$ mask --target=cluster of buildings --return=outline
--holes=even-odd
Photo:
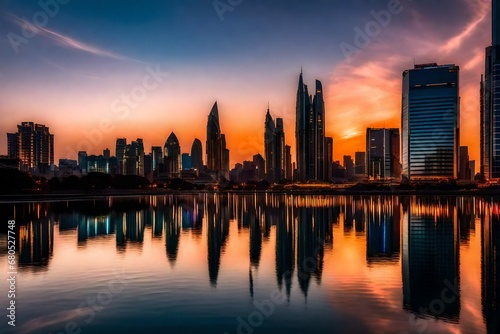
[[[402,98],[401,127],[384,129],[368,128],[366,132],[366,150],[351,156],[344,156],[342,163],[333,159],[333,138],[326,137],[325,106],[321,81],[315,80],[314,94],[310,94],[300,71],[296,102],[295,147],[295,162],[292,161],[291,146],[286,145],[283,118],[273,119],[268,106],[264,124],[264,156],[256,154],[252,160],[237,164],[230,171],[226,137],[220,130],[218,106],[216,101],[208,117],[206,137],[206,165],[201,140],[195,138],[190,153],[182,153],[178,139],[172,131],[164,146],[153,146],[147,155],[141,138],[128,143],[124,137],[116,140],[116,154],[112,157],[108,148],[100,155],[89,155],[85,152],[78,152],[78,160],[60,159],[58,168],[61,173],[79,173],[100,172],[115,174],[133,174],[147,177],[151,179],[174,178],[213,181],[223,178],[239,182],[267,180],[272,183],[284,180],[304,182],[312,181],[353,180],[369,179],[378,180],[431,180],[454,179],[470,180],[476,178],[476,162],[469,160],[468,147],[460,146],[460,122],[459,67],[453,64],[443,65],[430,63],[416,65],[402,73]],[[493,44],[486,48],[485,74],[480,79],[480,176],[487,180],[500,181],[500,26],[497,21],[500,11],[499,5],[493,0]],[[0,166],[13,166],[28,172],[44,174],[54,170],[54,137],[46,126],[23,121],[18,127],[17,133],[7,133],[8,156],[0,156]]]

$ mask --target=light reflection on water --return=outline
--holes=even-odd
[[[499,312],[499,282],[500,209],[496,200],[467,197],[320,196],[203,194],[176,196],[115,197],[84,201],[7,204],[0,204],[3,220],[15,218],[18,229],[18,306],[16,331],[6,328],[6,332],[39,333],[64,333],[71,329],[91,333],[161,333],[165,332],[182,333],[362,333],[366,332],[407,333],[497,332]],[[1,244],[0,261],[6,273],[6,246]]]

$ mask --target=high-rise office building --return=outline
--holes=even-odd
[[[19,155],[18,150],[18,137],[17,133],[7,133],[7,150],[9,158],[18,158]]]
[[[360,177],[366,176],[367,175],[366,168],[366,153],[364,152],[356,152],[355,155],[355,176]]]
[[[276,158],[275,145],[275,137],[276,133],[275,132],[276,128],[275,123],[268,109],[265,120],[264,143],[265,158],[266,174],[266,179],[270,182],[275,182],[275,168],[276,164],[275,162]]]
[[[258,154],[253,156],[253,163],[255,164],[256,168],[257,176],[257,180],[260,181],[265,179],[265,160],[262,156],[261,154]]]
[[[459,67],[455,65],[439,65],[431,64],[415,65],[414,69],[404,71],[403,76],[402,129],[402,171],[404,176],[410,179],[419,179],[454,178],[458,177],[460,112],[459,105]]]
[[[322,85],[320,81],[316,80],[315,94],[314,97],[310,96],[308,91],[308,87],[304,84],[302,71],[301,72],[298,86],[296,106],[296,147],[297,169],[298,178],[303,181],[310,180],[328,180],[328,171],[326,171],[326,165],[327,153],[325,147],[325,108]]]
[[[497,22],[500,15],[500,5],[497,0],[492,0],[492,45],[486,48],[485,71],[484,77],[481,77],[480,110],[480,120],[481,126],[480,137],[480,154],[481,160],[480,173],[487,179],[492,179],[496,180],[500,179],[500,103],[496,101],[500,100],[500,24]]]
[[[343,164],[346,171],[346,178],[348,179],[352,179],[355,175],[355,165],[353,159],[352,161],[352,156],[348,155],[345,155],[343,158]]]
[[[203,155],[202,144],[200,140],[199,139],[195,139],[192,145],[191,150],[191,160],[192,168],[196,169],[199,172],[203,170]]]
[[[334,159],[334,141],[332,137],[326,137],[325,140],[325,163],[326,165],[325,170],[326,176],[325,180],[328,181],[332,178],[332,166]]]
[[[87,152],[85,151],[79,151],[78,154],[78,167],[80,171],[81,172],[85,173],[87,170]]]
[[[400,142],[399,129],[382,129],[368,128],[366,134],[366,167],[368,176],[377,179],[399,178],[401,176],[400,167]]]
[[[163,164],[163,151],[161,146],[152,146],[152,163],[153,175],[156,179],[157,178],[159,177],[160,169],[160,164]]]
[[[165,155],[164,160],[166,168],[167,177],[172,178],[180,177],[180,172],[182,168],[181,154],[181,150],[179,142],[175,134],[172,132],[168,138],[165,144],[164,151]]]
[[[123,163],[124,169],[124,174],[129,175],[135,175],[144,176],[144,158],[145,154],[144,147],[142,139],[139,138],[135,141],[133,141],[125,147],[125,155]]]
[[[11,158],[18,158],[21,162],[21,170],[28,171],[35,171],[43,174],[49,172],[50,168],[54,163],[54,136],[50,133],[49,128],[44,125],[38,124],[31,122],[22,122],[18,127],[18,133],[8,133],[7,135],[8,153]]]
[[[285,173],[286,169],[285,135],[284,130],[283,119],[277,118],[275,123],[268,108],[266,116],[265,126],[264,143],[265,147],[266,179],[270,182],[276,182],[286,177]]]
[[[221,133],[219,121],[219,115],[217,102],[216,101],[208,117],[207,128],[207,142],[206,146],[207,162],[207,170],[217,179],[223,177],[227,179],[229,176],[229,151],[226,146],[226,142],[225,135]]]
[[[459,179],[464,180],[471,180],[471,173],[469,155],[468,146],[462,146],[460,147],[459,166]]]
[[[191,156],[187,153],[183,153],[181,157],[182,161],[182,170],[188,170],[192,169],[192,161]]]
[[[291,153],[291,146],[287,145],[285,147],[285,178],[288,180],[292,180],[293,178],[292,156]]]
[[[118,174],[124,174],[125,170],[124,169],[124,161],[126,150],[127,142],[126,138],[118,138],[116,141],[116,148],[115,155],[117,159],[118,165]]]

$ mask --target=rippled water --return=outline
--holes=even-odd
[[[0,204],[1,216],[4,221],[15,218],[17,226],[17,316],[15,329],[7,326],[5,318],[0,325],[1,333],[338,333],[465,333],[498,332],[500,259],[496,252],[500,244],[500,212],[498,200],[469,197],[386,197],[204,194],[188,196],[113,197],[82,201]],[[0,243],[0,269],[7,273],[6,235]],[[6,305],[7,284],[2,279],[2,305]]]

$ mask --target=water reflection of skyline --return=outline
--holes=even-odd
[[[389,196],[373,197],[290,196],[286,195],[212,195],[128,198],[111,198],[91,201],[26,204],[15,204],[14,210],[19,226],[19,270],[42,270],[49,266],[54,250],[54,228],[59,229],[59,233],[76,232],[76,243],[80,248],[99,238],[114,238],[117,252],[140,251],[146,238],[164,242],[166,262],[175,267],[179,251],[185,246],[184,235],[206,243],[207,282],[217,288],[221,266],[221,259],[226,250],[231,233],[248,232],[249,253],[247,258],[249,271],[249,292],[253,297],[253,285],[263,254],[263,246],[271,242],[274,247],[275,285],[290,298],[292,289],[296,288],[307,298],[311,284],[322,284],[324,267],[330,264],[325,261],[325,251],[332,251],[335,242],[334,227],[340,227],[339,232],[365,241],[367,265],[376,267],[401,263],[403,295],[402,308],[418,317],[430,317],[454,323],[460,320],[461,301],[460,286],[460,244],[467,244],[475,230],[475,219],[481,220],[481,249],[482,313],[489,329],[494,332],[497,327],[499,300],[498,294],[500,271],[497,249],[500,244],[499,208],[497,203],[472,197],[442,198],[394,197]],[[431,305],[437,306],[447,282],[457,285],[456,297],[441,310],[432,309]],[[238,229],[229,231],[233,223]]]

